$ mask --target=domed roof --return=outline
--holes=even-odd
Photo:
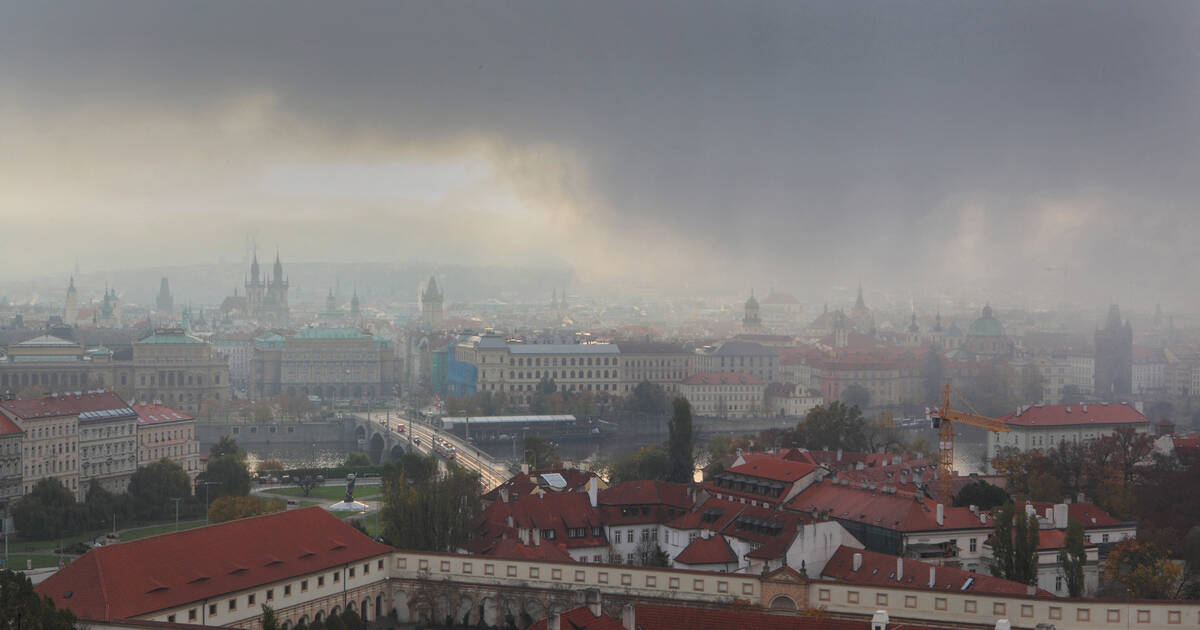
[[[759,308],[759,304],[755,297],[751,293],[751,296],[746,300],[745,307],[748,309],[755,309]]]
[[[1003,337],[1005,334],[1003,327],[998,320],[993,317],[993,313],[990,306],[985,306],[982,311],[982,316],[974,321],[969,327],[967,335],[971,337]]]

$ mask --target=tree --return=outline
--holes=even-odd
[[[1177,597],[1182,583],[1182,570],[1173,563],[1165,549],[1155,544],[1141,541],[1135,538],[1128,538],[1111,545],[1101,576],[1107,590],[1114,596],[1132,599],[1169,599]]]
[[[122,517],[126,516],[128,512],[128,494],[115,495],[102,487],[97,479],[92,479],[89,484],[84,503],[87,513],[88,523],[106,522],[115,515]]]
[[[695,469],[693,455],[693,435],[691,405],[685,397],[677,397],[673,403],[673,414],[668,425],[668,453],[670,465],[666,481],[682,483],[690,483],[693,479]]]
[[[341,614],[341,621],[347,630],[365,630],[366,623],[355,610],[352,606],[348,606]]]
[[[1005,577],[1010,580],[1031,585],[1036,585],[1037,579],[1037,550],[1040,536],[1038,522],[1035,514],[1026,515],[1023,511],[1017,510],[1015,516],[1015,529],[1013,539],[1013,571],[1011,575]]]
[[[988,483],[982,480],[977,480],[964,486],[953,500],[953,505],[957,507],[976,505],[980,510],[991,510],[996,507],[1012,501],[1007,492],[997,486]]]
[[[535,470],[545,467],[555,467],[561,463],[554,444],[538,435],[526,435],[523,443],[525,463],[529,465],[531,470]]]
[[[899,432],[890,413],[883,412],[873,419],[865,423],[863,432],[865,451],[874,453],[897,452],[902,446],[902,440]]]
[[[76,502],[74,494],[62,485],[56,477],[50,477],[39,480],[31,492],[20,499],[13,509],[13,518],[16,529],[29,538],[37,540],[47,540],[70,535],[81,531],[89,526],[87,511],[86,507]]]
[[[636,385],[628,400],[628,408],[632,411],[648,414],[657,415],[665,414],[668,406],[666,393],[662,386],[644,380]]]
[[[282,630],[282,626],[279,621],[273,609],[265,604],[261,605],[261,630]]]
[[[869,404],[871,396],[870,391],[861,385],[855,384],[850,384],[841,391],[840,402],[849,407],[855,407],[861,410],[866,408]]]
[[[224,496],[212,501],[209,510],[209,519],[211,523],[218,523],[270,513],[282,511],[286,508],[285,502],[280,499],[265,500],[259,497],[247,496]]]
[[[279,473],[284,470],[284,466],[282,462],[277,459],[267,459],[260,462],[257,466],[257,472],[262,473]]]
[[[229,436],[221,436],[215,444],[210,449],[210,458],[217,458],[227,456],[233,456],[239,459],[245,459],[245,452],[237,443],[235,439]]]
[[[227,455],[210,459],[205,470],[197,477],[200,483],[216,482],[208,491],[210,497],[231,496],[246,496],[250,490],[250,476],[244,461],[233,455]]]
[[[645,538],[640,541],[635,549],[635,556],[639,565],[644,566],[648,566],[665,567],[669,566],[669,556],[661,547],[656,538]]]
[[[319,480],[320,474],[319,470],[312,468],[295,470],[292,475],[295,484],[302,490],[304,496],[309,496],[312,489],[319,485]]]
[[[342,464],[343,467],[355,467],[368,466],[372,465],[370,458],[365,453],[359,452],[351,452]]]
[[[1078,520],[1070,519],[1066,529],[1065,536],[1064,549],[1059,552],[1058,560],[1062,568],[1063,575],[1070,597],[1082,597],[1084,586],[1084,578],[1083,569],[1086,562],[1085,539],[1085,533],[1083,525]]]
[[[274,413],[271,405],[264,402],[253,405],[253,421],[259,424],[264,424],[272,422],[274,419]]]
[[[8,569],[0,570],[0,629],[7,630],[70,630],[76,627],[76,617],[69,609],[58,609],[49,597],[39,597],[30,579],[22,574]]]
[[[608,482],[613,485],[629,481],[646,480],[666,480],[671,466],[670,459],[666,449],[661,445],[651,445],[613,461],[608,467]]]
[[[994,516],[992,540],[993,561],[991,571],[993,575],[1007,579],[1014,573],[1014,556],[1013,533],[1012,529],[1014,508],[1012,502],[1006,502]]]
[[[800,443],[807,448],[814,450],[831,450],[842,449],[850,451],[862,451],[866,448],[865,423],[858,407],[848,406],[835,400],[827,406],[819,406],[811,410],[797,426]]]
[[[193,496],[187,472],[178,464],[167,457],[140,467],[131,477],[127,492],[134,517],[140,520],[163,520],[174,517],[174,505],[171,500],[175,498],[187,498]]]
[[[472,527],[481,510],[479,498],[481,488],[478,474],[466,470],[451,462],[446,465],[446,472],[440,476],[434,475],[423,481],[413,481],[404,476],[404,467],[392,463],[386,466],[383,473],[384,503],[380,516],[384,540],[398,548],[454,553],[465,546],[473,532]],[[429,463],[436,469],[436,460]]]

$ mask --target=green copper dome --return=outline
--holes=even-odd
[[[982,312],[982,316],[974,321],[970,326],[967,335],[971,337],[1003,337],[1005,334],[1003,327],[998,320],[993,317],[991,306],[985,306]]]

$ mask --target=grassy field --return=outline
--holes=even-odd
[[[276,495],[301,498],[302,499],[322,499],[331,501],[345,498],[345,486],[337,486],[321,486],[311,489],[309,496],[304,498],[302,489],[293,487],[265,490],[265,492]],[[355,488],[354,497],[359,500],[380,500],[382,496],[381,486],[360,486]]]
[[[32,560],[32,568],[36,569],[41,568],[55,567],[58,566],[58,556],[51,554],[37,554],[35,555],[10,555],[11,568],[15,570],[25,570],[27,566],[27,560]],[[73,556],[67,556],[65,563],[68,564],[73,560]]]
[[[125,542],[162,534],[167,533],[171,533],[175,531],[175,524],[173,523],[126,531],[121,533],[121,541]],[[204,525],[204,520],[198,520],[196,521],[181,521],[178,526],[179,531],[200,527]]]

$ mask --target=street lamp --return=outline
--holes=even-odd
[[[179,532],[179,508],[182,498],[171,498],[169,499],[175,503],[175,532]]]
[[[205,489],[205,521],[206,527],[209,523],[209,517],[208,513],[209,509],[209,487],[212,485],[221,485],[222,482],[206,481],[202,483],[204,483]]]

